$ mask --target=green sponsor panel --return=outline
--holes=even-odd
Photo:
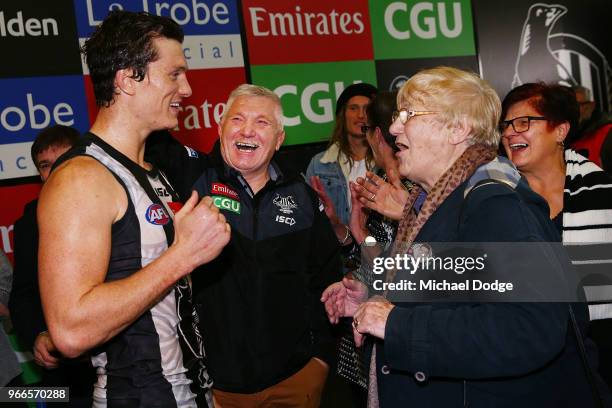
[[[280,96],[284,112],[284,122],[286,134],[285,145],[290,145],[328,141],[333,128],[335,116],[335,104],[338,97],[347,86],[355,82],[365,82],[376,85],[376,77],[374,60],[362,61],[276,65],[251,66],[252,82],[272,89]]]
[[[400,1],[384,0],[369,0],[370,12],[375,59],[382,59],[423,58],[457,56],[476,55],[472,14],[470,0],[437,0],[424,1],[404,0]]]

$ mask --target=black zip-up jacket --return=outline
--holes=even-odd
[[[208,157],[184,148],[177,149],[166,146],[158,151],[164,159],[154,160],[179,188],[182,196],[187,198],[189,181],[197,171],[201,174],[193,186],[200,196],[211,195],[232,227],[231,239],[218,258],[192,273],[195,300],[198,308],[208,367],[217,388],[228,392],[253,393],[280,382],[297,372],[314,356],[334,365],[335,345],[320,297],[323,290],[330,284],[341,279],[341,265],[338,242],[316,194],[301,177],[285,175],[273,161],[270,166],[271,179],[255,196],[240,173],[224,164],[217,145]]]

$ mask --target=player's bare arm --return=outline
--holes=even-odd
[[[123,217],[128,205],[127,193],[110,172],[93,158],[77,157],[60,166],[51,176],[42,191],[38,211],[40,234],[39,269],[41,296],[50,334],[59,351],[66,356],[73,357],[112,338],[159,300],[176,281],[199,265],[214,259],[229,239],[229,227],[209,198],[197,203],[197,198],[193,196],[176,216],[175,229],[175,242],[164,254],[141,270],[126,278],[110,282],[105,282],[110,256],[112,225]]]

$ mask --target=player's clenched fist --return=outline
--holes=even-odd
[[[198,194],[194,190],[191,196],[175,217],[175,245],[179,248],[186,258],[184,259],[191,264],[193,269],[200,265],[209,262],[218,256],[224,246],[229,242],[231,229],[224,216],[213,203],[212,199],[207,196],[198,201]]]

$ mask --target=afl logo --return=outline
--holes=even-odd
[[[147,208],[145,216],[147,221],[152,224],[157,225],[165,225],[169,222],[170,218],[165,210],[161,205],[157,204],[152,204]]]

